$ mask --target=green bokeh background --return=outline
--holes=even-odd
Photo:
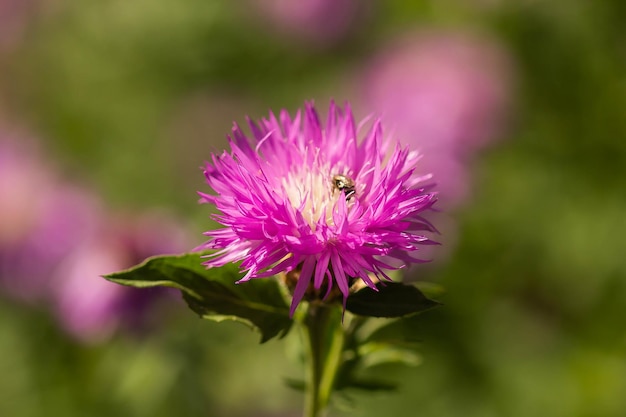
[[[274,33],[242,2],[183,0],[176,1],[60,0],[45,3],[29,25],[19,46],[4,56],[0,66],[0,104],[10,119],[36,133],[68,175],[97,190],[113,208],[145,209],[165,206],[193,224],[200,243],[202,231],[210,227],[206,207],[196,205],[195,191],[204,187],[199,165],[223,145],[233,120],[264,115],[269,108],[295,109],[311,97],[320,103],[353,98],[349,79],[392,37],[422,26],[479,30],[497,38],[511,54],[516,76],[512,120],[503,140],[475,159],[472,167],[473,195],[469,203],[451,215],[458,220],[459,241],[447,263],[425,270],[423,278],[445,286],[444,306],[420,316],[412,329],[423,340],[421,365],[414,368],[390,366],[377,370],[382,376],[403,382],[397,393],[351,393],[332,410],[335,416],[487,417],[491,416],[614,417],[626,416],[626,114],[626,3],[621,0],[498,1],[372,1],[373,12],[348,40],[329,48],[314,47]],[[300,374],[292,339],[257,346],[258,336],[238,324],[204,322],[183,308],[168,309],[157,332],[139,337],[120,334],[104,345],[84,346],[66,337],[44,308],[33,310],[4,299],[0,304],[0,416],[298,416],[303,396],[283,385],[283,378]]]

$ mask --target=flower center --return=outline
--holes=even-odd
[[[306,169],[302,167],[295,167],[281,182],[292,206],[300,211],[314,231],[320,219],[324,214],[326,225],[333,225],[332,211],[341,196],[345,196],[349,207],[355,198],[355,183],[349,176],[342,174],[335,174],[331,168],[327,166],[319,169]]]

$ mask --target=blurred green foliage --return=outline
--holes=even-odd
[[[355,96],[348,81],[388,39],[409,29],[435,26],[478,29],[496,36],[511,53],[517,78],[514,108],[506,138],[474,162],[472,201],[454,214],[459,223],[459,242],[447,264],[425,269],[418,278],[442,284],[448,292],[440,299],[446,304],[411,321],[411,329],[422,342],[423,363],[417,368],[381,367],[379,372],[404,381],[397,394],[350,393],[351,411],[337,410],[336,415],[373,416],[489,416],[618,417],[626,414],[626,259],[623,255],[626,239],[626,53],[625,4],[622,0],[586,1],[406,1],[372,2],[374,12],[347,40],[328,48],[315,48],[275,34],[248,9],[234,2],[85,0],[59,3],[32,21],[21,44],[0,65],[2,103],[43,141],[69,172],[100,191],[113,206],[142,208],[165,205],[194,220],[199,234],[210,226],[206,207],[197,207],[194,191],[203,187],[199,165],[222,146],[232,121],[264,114],[268,108],[294,108],[311,97],[325,104],[331,96],[341,100]],[[284,377],[298,376],[297,360],[287,360],[278,341],[257,346],[257,337],[242,326],[202,322],[183,309],[163,318],[159,331],[136,337],[120,335],[106,345],[86,347],[68,339],[45,313],[2,301],[0,308],[0,415],[22,417],[47,415],[80,416],[230,416],[298,415],[301,397],[281,384]]]

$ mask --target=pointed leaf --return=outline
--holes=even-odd
[[[202,253],[190,253],[176,256],[159,256],[147,259],[144,263],[130,269],[105,276],[107,280],[127,286],[140,287],[168,286],[180,289],[190,308],[204,318],[216,321],[233,320],[244,323],[260,331],[262,343],[276,336],[284,336],[288,331],[292,323],[289,314],[289,309],[282,295],[278,282],[270,278],[256,279],[240,284],[234,283],[242,277],[237,266],[232,264],[219,268],[206,269],[203,265]]]
[[[401,317],[425,311],[441,304],[433,300],[429,299],[418,289],[414,286],[393,282],[381,283],[376,284],[378,291],[372,289],[367,287],[348,297],[346,307],[347,310],[355,314],[360,315],[378,317]]]

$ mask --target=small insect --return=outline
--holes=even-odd
[[[349,201],[351,197],[355,195],[355,184],[353,180],[343,175],[334,175],[332,180],[334,189],[341,191],[344,191],[346,197],[346,201]]]

